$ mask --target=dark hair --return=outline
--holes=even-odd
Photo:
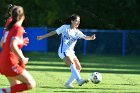
[[[8,16],[11,16],[10,12],[14,11],[12,10],[17,6],[15,5],[9,4],[8,7]]]
[[[8,26],[6,29],[6,31],[10,30],[14,24],[22,18],[23,15],[24,17],[24,11],[22,7],[21,6],[17,6],[13,9],[12,14],[12,21]]]
[[[71,21],[75,21],[74,20],[78,18],[76,17],[81,17],[77,14],[72,14],[71,16],[67,18],[64,22],[64,24],[71,24]]]
[[[16,7],[16,5],[10,4],[6,7],[8,7],[7,10],[6,14],[4,16],[5,21],[6,20],[10,17],[11,17],[11,14],[12,10]]]

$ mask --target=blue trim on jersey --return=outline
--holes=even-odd
[[[66,54],[67,53],[63,52],[65,57],[66,57]]]
[[[63,42],[63,38],[62,36],[61,43],[61,52],[62,54]]]

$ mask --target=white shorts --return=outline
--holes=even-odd
[[[58,52],[58,56],[62,59],[63,59],[67,56],[75,57],[75,53],[67,52]]]

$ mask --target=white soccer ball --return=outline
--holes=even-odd
[[[101,82],[102,80],[102,76],[99,72],[95,72],[91,74],[90,79],[92,83],[97,84]]]

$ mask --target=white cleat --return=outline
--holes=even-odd
[[[84,84],[89,82],[89,80],[79,79],[78,81],[78,85],[81,86]]]
[[[66,82],[65,87],[69,89],[73,89],[75,87],[71,84],[67,83]]]

